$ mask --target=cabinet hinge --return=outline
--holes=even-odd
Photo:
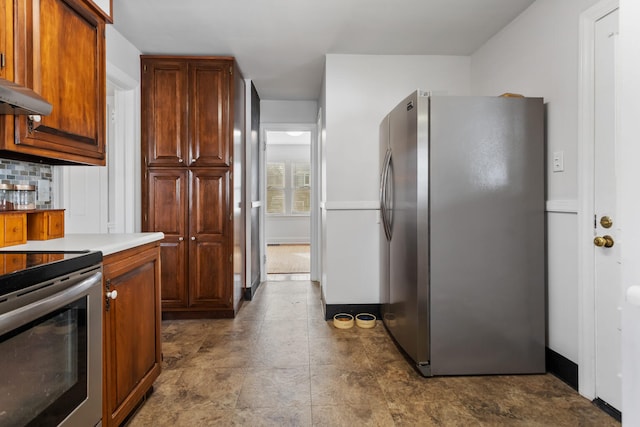
[[[147,64],[144,64],[143,67],[143,71],[146,72],[148,71]]]
[[[5,54],[2,52],[0,52],[0,68],[4,68],[6,65]]]
[[[229,216],[229,220],[232,221],[233,221],[233,214],[230,214]]]
[[[110,302],[111,298],[110,298],[107,296],[106,296],[110,290],[111,281],[109,278],[105,283],[105,311],[109,311],[110,309]]]
[[[229,262],[233,262],[233,255],[230,255],[229,258]]]
[[[230,65],[229,70],[230,75],[233,75],[233,66],[232,68]]]

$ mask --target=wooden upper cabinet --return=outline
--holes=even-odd
[[[187,144],[187,65],[184,61],[168,59],[148,60],[143,58],[141,62],[142,72],[141,103],[143,118],[145,125],[142,129],[142,136],[143,142],[146,147],[146,164],[156,166],[186,166],[186,159],[188,155]]]
[[[190,115],[189,120],[190,130],[189,134],[190,166],[230,166],[228,144],[230,140],[230,115],[229,111],[230,79],[233,63],[229,61],[205,61],[189,63],[189,70],[190,99],[189,106]]]
[[[13,36],[13,1],[2,1],[0,4],[0,77],[13,82],[13,48],[12,44]]]
[[[105,21],[86,3],[80,0],[14,0],[14,28],[14,77],[16,82],[29,87],[49,101],[53,107],[52,113],[37,122],[23,115],[15,117],[13,138],[3,138],[1,149],[10,152],[50,159],[50,163],[73,163],[105,165],[106,109]]]
[[[143,55],[141,59],[142,75],[142,112],[145,124],[142,130],[142,138],[146,154],[145,162],[147,166],[215,166],[226,167],[230,166],[230,152],[228,142],[231,138],[230,116],[231,78],[234,71],[234,59],[204,59],[200,57],[183,57],[147,56]]]

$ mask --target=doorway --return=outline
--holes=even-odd
[[[580,109],[580,170],[579,253],[580,266],[579,275],[581,320],[579,375],[579,391],[619,418],[622,398],[621,375],[621,308],[623,296],[620,274],[620,243],[622,239],[616,208],[617,202],[616,161],[617,111],[616,90],[616,42],[618,35],[618,0],[604,0],[585,12],[581,17],[581,61],[582,67],[580,79],[581,92]]]
[[[65,206],[65,221],[67,233],[130,233],[140,230],[140,168],[139,163],[140,155],[138,130],[136,120],[139,110],[139,102],[137,98],[138,83],[108,61],[107,66],[107,104],[106,109],[107,167],[89,166],[56,166],[54,198],[56,206]]]
[[[264,246],[266,281],[288,280],[310,280],[311,274],[312,232],[313,202],[313,172],[312,149],[314,137],[314,125],[268,125],[263,128],[264,168],[265,177],[263,189],[264,211]]]

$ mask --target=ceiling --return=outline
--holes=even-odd
[[[470,55],[530,5],[534,0],[237,0],[113,0],[114,27],[144,54],[211,55],[230,55],[236,58],[245,78],[252,79],[262,100],[314,100],[319,97],[324,67],[324,54],[435,55]]]

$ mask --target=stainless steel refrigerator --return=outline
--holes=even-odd
[[[383,322],[394,339],[425,376],[540,373],[545,371],[545,243],[544,106],[541,98],[432,96],[417,90],[397,105],[382,122],[380,128],[380,153],[382,161],[380,188],[382,225],[381,266],[381,293]]]

